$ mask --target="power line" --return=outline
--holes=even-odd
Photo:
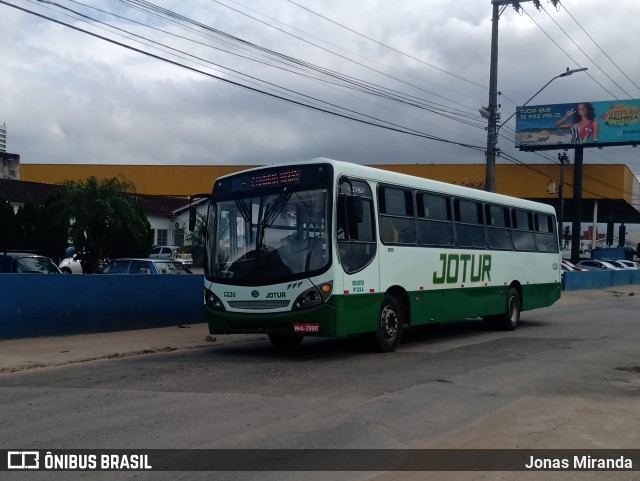
[[[254,84],[263,83],[275,89],[283,90],[288,95],[294,95],[305,99],[305,102],[296,101],[290,98],[284,98],[280,95],[274,95],[259,89],[255,89],[243,84],[236,82],[229,82],[235,85],[243,88],[247,88],[256,92],[268,95],[280,100],[284,100],[298,105],[317,110],[333,115],[337,115],[349,120],[355,120],[360,122],[364,119],[359,119],[355,118],[351,115],[344,115],[339,112],[327,110],[332,107],[340,110],[357,116],[361,116],[370,119],[371,122],[363,122],[373,126],[384,128],[398,132],[446,142],[478,150],[482,148],[473,145],[450,141],[415,130],[411,129],[374,117],[368,116],[354,110],[350,110],[305,94],[288,89],[262,79],[244,74],[245,73],[216,64],[200,57],[197,57],[188,53],[151,40],[144,37],[113,26],[69,9],[66,7],[61,7],[76,14],[83,17],[85,21],[89,20],[97,22],[138,38],[151,42],[158,46],[172,50],[172,52],[166,52],[172,55],[180,56],[177,54],[182,54],[189,57],[191,61],[196,60],[220,67],[238,75],[245,77],[250,80],[244,80]],[[357,83],[364,82],[354,78],[353,84],[350,88],[362,93],[372,93],[379,89],[378,95],[386,100],[390,100],[392,95],[397,94],[398,99],[405,95],[405,105],[413,101],[410,99],[418,97],[409,96],[400,92],[391,91],[391,89],[387,89],[389,93],[382,91],[385,87],[377,86],[368,82],[364,86]],[[176,65],[219,80],[226,80],[202,71],[164,58],[159,56],[155,56],[118,42],[113,41],[113,43],[138,52],[155,57],[160,60],[167,61]],[[247,45],[247,48],[252,48],[250,43],[232,36],[223,32],[220,32],[227,37],[232,39],[232,42],[237,40],[243,46]],[[339,82],[338,79],[347,78],[351,78],[335,72],[336,76],[336,81],[331,84],[338,86],[345,87],[346,85]],[[177,19],[179,18],[191,22],[193,21],[186,17],[182,17],[172,12],[168,18]],[[295,59],[300,64],[295,64],[302,69],[308,65],[316,67],[312,64]],[[126,1],[122,2],[130,6],[141,3],[148,5],[152,5],[147,2]],[[460,122],[464,122],[454,116],[448,116],[443,114],[444,110],[441,112],[433,112]],[[505,159],[509,161],[513,159],[518,163],[525,164],[511,156],[502,154]],[[126,18],[99,9],[97,9],[103,13],[115,16],[124,19]],[[196,42],[195,40],[177,35],[175,36],[192,42]],[[284,63],[293,57],[282,56],[282,62]],[[85,6],[88,8],[93,8],[72,0],[68,0],[73,3]],[[136,22],[140,25],[150,28],[155,28],[144,23]],[[319,79],[317,76],[312,79],[328,82],[326,79]],[[480,126],[468,121],[467,125],[471,125],[475,127]],[[46,3],[52,5],[61,6],[49,1],[41,3]],[[155,29],[166,34],[173,34],[160,29]],[[3,1],[1,3],[18,8],[20,8]],[[216,48],[198,41],[197,43],[213,48]],[[275,65],[264,62],[259,62],[272,67]],[[203,28],[210,29],[206,25],[198,24]],[[76,29],[84,33],[92,34],[81,29]],[[56,22],[69,27],[76,28],[60,22]],[[319,105],[325,105],[325,108],[320,108],[316,106]],[[98,36],[104,40],[110,41],[112,40]],[[273,59],[280,61],[281,58],[273,57]],[[544,154],[535,153],[543,158]],[[281,55],[274,51],[272,55]],[[319,69],[324,75],[325,69]],[[290,73],[292,72],[288,69],[282,69]],[[134,22],[132,19],[126,19],[127,21]],[[150,11],[145,9],[144,12],[151,13]],[[273,52],[266,49],[264,49],[265,52]],[[167,18],[161,15],[158,18]],[[555,159],[546,159],[555,162]],[[186,25],[178,24],[186,28]],[[30,13],[28,10],[20,9]],[[189,59],[179,56],[185,60]],[[258,60],[251,59],[253,62]],[[504,131],[509,130],[505,127]],[[50,18],[42,16],[42,18]],[[397,128],[389,128],[389,126]],[[209,65],[207,68],[211,68]],[[299,71],[297,74],[301,74]],[[310,76],[304,75],[310,78]],[[313,105],[315,102],[317,105]]]
[[[568,9],[564,3],[560,2],[560,3],[567,13],[594,44],[607,58],[634,86],[640,90],[640,86],[620,68],[616,62],[609,56],[591,36],[583,27],[571,13]]]
[[[358,113],[357,114],[371,120],[359,118],[285,97],[227,79],[166,58],[137,48],[67,23],[1,0],[0,3],[55,23],[138,53],[211,78],[269,97],[345,119],[350,120],[400,133],[477,150],[483,150],[481,147],[454,141],[434,136],[379,119]],[[324,102],[322,103],[350,112],[349,110]]]
[[[248,14],[223,3],[217,0],[209,0],[213,2],[260,23],[299,40],[321,50],[331,54],[369,70],[403,84],[447,101],[464,107],[470,111],[476,111],[472,108],[464,105],[456,101],[427,90],[417,85],[405,81],[397,77],[387,74],[362,63],[349,58],[334,51],[330,50],[315,43],[293,34],[271,24],[262,20],[256,18]]]
[[[470,114],[450,107],[384,87],[321,67],[305,61],[271,50],[202,24],[186,17],[156,6],[149,2],[138,0],[116,0],[121,3],[132,6],[146,12],[152,13],[159,12],[163,15],[168,15],[172,21],[177,20],[195,25],[202,29],[209,30],[217,34],[221,34],[235,42],[239,42],[242,46],[257,50],[262,54],[293,65],[336,79],[344,84],[332,82],[331,83],[356,90],[366,94],[380,96],[392,101],[396,101],[416,108],[420,108],[464,123],[470,123],[466,120]],[[336,54],[343,58],[382,75],[433,95],[438,95],[371,68],[340,55]],[[319,77],[308,77],[324,82],[328,80]],[[213,0],[212,1],[226,7],[232,8]],[[250,16],[249,17],[262,23],[267,24]],[[464,117],[463,121],[454,116]],[[335,54],[327,49],[322,50]],[[300,40],[304,40],[297,36],[293,36]],[[443,98],[448,101],[453,102],[449,99]],[[239,13],[236,9],[231,9]],[[288,70],[291,73],[297,73]]]
[[[287,28],[295,31],[322,42],[332,47],[360,58],[369,62],[383,67],[389,70],[397,72],[407,77],[413,78],[421,82],[433,85],[440,89],[454,93],[459,96],[469,97],[467,93],[452,89],[442,85],[438,85],[423,78],[401,70],[373,59],[369,58],[358,53],[347,49],[339,45],[330,42],[325,38],[321,38],[310,33],[297,28],[289,24],[280,21],[234,0],[226,0],[230,3],[234,4],[279,24],[283,25]],[[466,106],[454,100],[437,94],[427,90],[424,91],[449,102],[466,108],[471,112],[475,113],[478,108]],[[218,0],[213,0],[222,6],[229,7]],[[253,19],[254,18],[234,9],[234,11]],[[272,26],[266,21],[266,25]],[[282,32],[287,34],[289,32]]]
[[[524,12],[535,25],[556,45],[569,59],[573,61],[576,66],[581,66],[565,49],[563,49],[560,45],[523,9]],[[617,96],[612,93],[603,85],[594,78],[589,72],[585,72],[588,77],[590,78],[604,90],[613,98],[617,98]]]
[[[487,87],[441,68],[416,57],[401,51],[391,46],[372,38],[353,29],[329,18],[291,0],[285,0],[308,12],[325,20],[351,32],[368,40],[393,51],[399,54],[446,74],[468,83],[487,90]]]
[[[573,39],[558,23],[547,11],[547,10],[542,7],[543,10],[556,25],[569,39],[596,67],[601,72],[617,87],[629,97],[631,97],[631,94],[627,93],[622,86],[621,86],[606,73],[584,50],[578,43],[573,40]]]
[[[472,126],[480,128],[478,124],[469,119],[468,113],[460,111],[406,94],[332,71],[258,46],[171,12],[168,20],[176,23],[178,19],[199,26],[216,34],[223,33],[226,37],[242,42],[242,46],[259,49],[261,54],[280,63],[291,64],[297,69],[302,67],[303,71],[295,71],[282,66],[248,57],[216,47],[179,35],[109,12],[72,0],[68,1],[135,24],[144,26],[156,31],[240,57],[255,62],[314,80],[357,91],[369,95],[375,95],[390,101],[398,102],[411,107],[420,109]],[[35,0],[39,2],[57,6],[80,16],[83,21],[91,20],[152,43],[172,51],[178,58],[186,59],[181,55],[177,55],[177,52],[202,62],[222,68],[232,73],[232,76],[243,76],[251,79],[250,83],[262,82],[270,87],[293,93],[293,91],[244,73],[187,53],[141,36],[107,24],[58,4],[41,0]],[[142,2],[134,0],[117,0],[124,4],[155,16],[160,12],[159,18],[166,18],[167,11],[148,2]],[[321,74],[327,78],[303,74],[304,69]],[[181,26],[200,33],[187,25],[177,24]]]

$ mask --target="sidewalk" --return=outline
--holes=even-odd
[[[266,339],[266,335],[209,335],[207,323],[181,326],[118,332],[55,337],[49,337],[9,340],[0,340],[0,375],[4,373],[102,359],[124,357],[179,350],[185,350],[209,347],[222,344],[244,342],[259,339]],[[569,291],[563,292],[562,297],[555,305],[559,306],[598,301],[599,299],[640,295],[640,286],[629,285],[597,290]]]
[[[103,359],[125,357],[170,351],[203,348],[223,344],[266,338],[264,335],[209,335],[207,323],[151,329],[54,337],[47,337],[11,340],[0,340],[0,375],[9,372]]]

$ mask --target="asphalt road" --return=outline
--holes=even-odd
[[[524,313],[518,330],[504,333],[486,330],[481,321],[469,320],[408,330],[397,353],[372,354],[362,339],[306,339],[297,351],[287,353],[277,352],[260,336],[238,342],[197,344],[185,349],[166,349],[153,353],[100,359],[0,374],[0,448],[13,449],[293,448],[640,448],[640,293],[629,287],[568,296],[553,307]],[[323,479],[639,479],[631,473],[557,473],[472,473],[460,478],[460,473],[303,473],[306,480]],[[301,479],[301,473],[181,473],[0,473],[3,479],[137,479]]]

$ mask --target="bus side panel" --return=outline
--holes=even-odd
[[[504,312],[506,305],[507,286],[499,286],[495,287],[463,288],[444,289],[429,291],[423,291],[422,297],[424,316],[419,319],[412,318],[412,324],[416,325],[432,322],[456,320],[466,318],[499,314]],[[560,285],[555,283],[526,285],[522,287],[523,306],[522,310],[530,310],[550,306],[560,298]],[[417,297],[421,293],[410,294]]]
[[[561,298],[561,285],[558,283],[549,283],[547,284],[538,284],[526,285],[522,287],[523,291],[523,310],[529,310],[546,307],[551,305]]]
[[[335,306],[336,310],[336,316],[338,320],[336,324],[336,335],[341,336],[376,331],[379,317],[382,298],[382,293],[367,293],[363,294],[356,294],[336,295],[332,296],[329,302]]]
[[[496,287],[462,288],[441,289],[423,292],[423,316],[417,324],[465,319],[463,318],[495,314],[502,311],[506,297],[506,289],[503,285]]]

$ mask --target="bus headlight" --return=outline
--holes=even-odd
[[[297,297],[293,304],[292,310],[302,309],[312,307],[321,304],[322,298],[319,292],[315,287],[311,287],[305,291]]]
[[[216,310],[224,311],[226,310],[223,304],[219,298],[210,290],[205,288],[204,296],[206,305],[210,308]]]

